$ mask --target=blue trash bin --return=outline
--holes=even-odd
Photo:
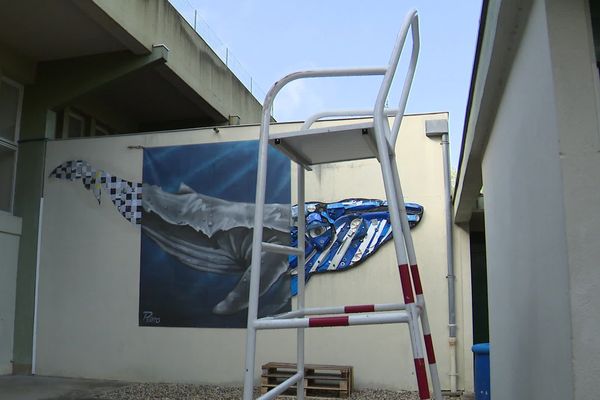
[[[474,355],[474,372],[475,400],[487,400],[491,399],[490,392],[490,366],[489,355],[490,343],[480,343],[472,346],[472,350]]]

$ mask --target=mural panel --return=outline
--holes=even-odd
[[[140,281],[139,325],[218,327],[245,327],[249,286],[249,269],[251,257],[258,142],[254,141],[220,143],[144,149],[143,181],[144,185]],[[280,244],[290,244],[290,161],[273,149],[269,154],[269,169],[267,175],[267,186],[264,240]],[[263,255],[266,264],[261,277],[259,314],[264,315],[290,310],[290,286],[287,257],[268,253]]]
[[[86,189],[90,190],[100,203],[103,191],[107,193],[120,214],[130,222],[141,226],[139,325],[146,326],[245,328],[248,298],[258,147],[258,141],[233,142],[152,148],[144,149],[143,183],[131,182],[94,167],[84,160],[70,160],[56,167],[50,175],[59,179],[80,180]],[[279,244],[290,245],[290,161],[272,148],[269,153],[265,215],[264,240]],[[267,315],[290,310],[291,304],[289,261],[286,256],[268,253],[262,255],[265,262],[261,277],[259,315]]]

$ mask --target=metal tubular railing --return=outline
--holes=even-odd
[[[302,328],[309,328],[328,327],[362,325],[385,324],[408,322],[409,318],[408,312],[389,312],[387,313],[377,313],[349,315],[318,317],[292,318],[282,319],[260,319],[255,321],[254,325],[256,329],[279,329]]]
[[[299,255],[304,254],[304,251],[298,248],[266,242],[263,242],[262,245],[263,250],[268,251],[274,253],[288,255]]]
[[[388,303],[384,304],[356,305],[323,307],[311,308],[299,308],[296,310],[269,317],[269,319],[277,319],[288,318],[303,317],[307,315],[317,315],[340,314],[360,313],[367,312],[381,312],[390,311],[405,310],[406,306],[404,303]]]
[[[301,384],[303,386],[304,376],[304,368],[283,382],[279,385],[275,387],[262,396],[261,396],[256,400],[267,400],[274,399],[278,396],[282,394],[287,390],[297,383],[299,389]]]
[[[399,103],[398,110],[390,136],[387,139],[391,147],[394,148],[400,126],[402,121],[415,72],[420,48],[420,42],[418,14],[416,10],[412,10],[407,15],[397,38],[396,43],[392,52],[388,69],[385,75],[375,103],[374,112],[375,119],[379,118],[383,118],[385,106],[393,80],[394,75],[397,70],[403,48],[405,43],[409,28],[411,29],[412,39],[413,39],[411,57],[408,70],[405,76],[404,84]]]
[[[275,97],[283,87],[292,81],[305,78],[332,77],[363,76],[384,75],[387,69],[382,67],[326,69],[295,72],[284,77],[273,85],[268,92],[264,101],[260,132],[258,165],[254,221],[254,232],[253,236],[248,313],[244,393],[244,400],[250,400],[252,395],[252,388],[255,357],[256,330],[253,323],[257,318],[260,271],[260,263],[262,244],[266,180],[267,157],[270,121],[270,115]],[[298,206],[304,209],[304,204]]]
[[[415,304],[404,239],[410,236],[410,232],[402,230],[402,219],[407,217],[401,214],[401,208],[404,204],[400,188],[395,186],[400,183],[394,179],[394,172],[398,168],[390,160],[388,147],[395,148],[396,135],[391,134],[389,124],[383,112],[384,108],[399,61],[409,27],[413,26],[418,29],[418,13],[414,10],[409,13],[399,34],[390,61],[390,67],[384,76],[382,84],[375,103],[374,112],[374,129],[378,152],[380,156],[380,161],[391,224],[393,232],[402,232],[393,236],[404,297],[407,304],[407,311],[413,316],[408,322],[420,398],[429,399],[429,391],[424,362],[424,355],[419,326],[414,322],[418,320],[418,311]],[[402,97],[399,103],[405,105],[408,97],[408,90],[403,90]],[[412,60],[416,67],[416,58]],[[400,109],[399,113],[403,114],[404,110]],[[396,119],[401,117],[397,114]]]
[[[297,165],[297,204],[302,205],[298,210],[298,236],[297,243],[298,249],[302,251],[297,258],[297,266],[301,267],[298,271],[297,277],[298,281],[297,305],[298,309],[305,309],[305,234],[306,230],[305,207],[305,170],[301,165]],[[305,353],[305,341],[304,328],[300,327],[297,331],[297,371],[304,373]],[[300,380],[297,385],[297,399],[303,400],[304,396],[304,380]]]
[[[321,112],[312,115],[306,119],[300,130],[306,130],[310,128],[314,123],[324,118],[339,117],[373,117],[374,109],[358,109],[356,110],[336,110]],[[395,115],[398,113],[398,109],[384,109],[384,115],[389,116]]]
[[[399,34],[388,67],[327,69],[294,72],[277,81],[265,96],[260,132],[256,200],[250,281],[246,351],[246,364],[244,388],[244,400],[252,399],[256,338],[256,331],[260,329],[297,329],[297,374],[259,398],[272,399],[297,383],[297,399],[304,399],[303,375],[304,367],[304,328],[396,323],[408,323],[420,398],[429,399],[429,390],[424,362],[424,352],[419,324],[421,320],[435,398],[441,400],[441,393],[423,294],[396,164],[394,149],[416,67],[419,49],[418,14],[414,10],[409,13]],[[383,80],[373,110],[357,110],[335,111],[316,114],[307,120],[303,126],[301,132],[307,131],[314,122],[322,118],[334,116],[373,116],[373,129],[382,172],[392,228],[396,233],[393,238],[400,275],[404,303],[310,308],[304,309],[304,285],[305,261],[304,257],[305,215],[304,170],[298,163],[298,241],[297,248],[262,242],[264,209],[266,186],[267,154],[269,137],[270,117],[274,99],[284,86],[296,79],[325,77],[366,76],[383,75]],[[275,316],[257,319],[261,257],[262,250],[285,254],[298,254],[298,297],[296,310]],[[397,110],[385,110],[384,105],[389,93],[409,29],[412,30],[413,45],[411,59]],[[395,115],[394,125],[390,130],[387,115]],[[328,315],[307,318],[306,315]]]

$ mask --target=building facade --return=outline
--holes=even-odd
[[[600,356],[600,319],[596,311],[600,298],[600,271],[598,267],[600,235],[600,156],[599,15],[598,2],[546,0],[514,1],[485,1],[454,203],[456,222],[467,230],[472,229],[474,220],[483,212],[485,219],[485,245],[487,268],[487,295],[489,307],[489,338],[491,345],[491,388],[493,398],[562,399],[595,399],[599,390]],[[479,198],[482,191],[485,198],[483,210]]]
[[[244,123],[259,122],[261,105],[219,58],[167,1],[127,1],[97,0],[48,2],[29,0],[16,2],[3,2],[0,21],[0,237],[2,272],[2,310],[0,316],[0,371],[31,372],[36,269],[38,255],[39,211],[44,179],[45,148],[47,140],[55,140],[227,124],[232,120]]]
[[[133,181],[141,181],[141,147],[247,140],[257,139],[261,105],[167,1],[83,0],[50,3],[30,0],[4,4],[0,21],[0,255],[0,374],[28,374],[127,380],[240,384],[242,375],[244,331],[232,329],[158,328],[138,326],[140,230],[122,221],[109,202],[98,203],[79,185],[67,186],[48,176],[63,161],[84,159]],[[454,260],[456,280],[456,343],[448,341],[447,257],[444,210],[445,204],[443,162],[440,139],[426,137],[426,121],[448,119],[445,113],[412,115],[404,118],[398,150],[406,197],[425,206],[425,217],[415,234],[443,389],[473,390],[471,295],[469,236],[461,227],[454,227]],[[414,390],[414,374],[407,331],[394,325],[307,332],[307,362],[356,365],[358,386]],[[318,275],[309,283],[308,306],[398,301],[400,292],[393,251],[388,245],[358,268],[342,273]],[[307,177],[307,199],[330,202],[350,197],[384,198],[377,162],[370,160],[319,167]],[[267,332],[260,337],[257,367],[261,362],[293,360],[295,351],[293,335]],[[296,126],[282,123],[272,129],[282,131]],[[222,358],[218,367],[211,361]]]
[[[37,333],[36,374],[144,381],[191,382],[209,384],[242,384],[244,366],[245,329],[139,326],[138,316],[142,286],[140,248],[147,235],[122,217],[103,193],[101,205],[79,180],[67,181],[48,176],[53,169],[68,160],[86,160],[96,167],[131,182],[143,181],[144,151],[173,146],[232,143],[257,139],[259,127],[255,124],[220,128],[217,134],[212,128],[48,142],[41,237]],[[458,228],[454,230],[454,258],[456,281],[456,343],[451,346],[448,336],[447,260],[443,156],[439,137],[431,138],[426,135],[426,120],[447,120],[446,112],[405,116],[396,146],[405,199],[424,206],[423,218],[412,231],[426,298],[442,388],[451,390],[451,375],[457,374],[456,390],[473,391],[471,304],[468,236]],[[401,325],[377,325],[373,326],[314,329],[306,331],[306,363],[354,365],[356,387],[377,387],[407,390],[416,389],[408,329]],[[307,285],[307,307],[398,302],[402,300],[394,249],[389,242],[361,264],[348,270],[314,274]],[[306,175],[306,201],[336,202],[348,198],[385,198],[379,163],[375,160],[363,160],[318,166]],[[258,336],[256,378],[261,365],[269,361],[294,362],[296,353],[295,330],[261,331]],[[300,123],[272,124],[273,133],[299,129]],[[161,284],[172,286],[181,293],[184,289],[167,279]],[[192,274],[190,268],[169,274]],[[352,120],[319,123],[348,123]],[[156,268],[168,268],[165,262]],[[180,183],[188,184],[184,176]]]

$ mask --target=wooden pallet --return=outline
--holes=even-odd
[[[323,398],[348,398],[352,392],[353,384],[353,366],[348,366],[309,364],[305,364],[304,379],[304,393],[306,397]],[[262,366],[261,387],[261,395],[266,393],[271,389],[290,377],[296,373],[296,365],[291,363],[270,362]],[[295,385],[282,395],[293,395],[297,392]]]

